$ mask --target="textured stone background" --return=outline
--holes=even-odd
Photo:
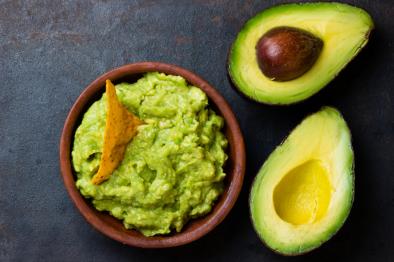
[[[325,105],[333,105],[340,109],[352,130],[356,157],[356,194],[354,207],[346,224],[333,239],[316,251],[291,261],[394,261],[394,177],[393,173],[394,143],[394,10],[392,1],[346,1],[364,8],[370,12],[377,24],[368,47],[324,90],[304,103],[288,107],[274,107],[256,104],[241,97],[232,89],[226,74],[226,57],[228,49],[236,34],[246,20],[257,12],[280,1],[181,0],[165,1],[140,0],[128,1],[32,1],[0,0],[0,261],[242,261],[285,261],[290,259],[276,255],[261,244],[251,226],[247,201],[250,185],[258,169],[268,155],[303,117]],[[76,210],[67,195],[59,174],[58,145],[60,134],[67,112],[81,91],[100,74],[117,66],[143,60],[162,61],[179,65],[196,72],[214,85],[230,103],[239,119],[246,140],[248,157],[246,178],[242,193],[234,209],[222,224],[207,236],[187,246],[163,250],[145,250],[124,246],[94,231]]]

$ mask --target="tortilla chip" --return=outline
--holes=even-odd
[[[121,162],[123,160],[126,148],[131,139],[137,134],[137,127],[143,123],[140,119],[126,109],[117,99],[115,87],[110,80],[106,80],[107,111],[103,150],[100,163],[99,170],[92,179],[92,183],[97,185],[108,179]]]

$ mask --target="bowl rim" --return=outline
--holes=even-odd
[[[229,105],[216,89],[198,75],[186,69],[173,65],[160,62],[136,62],[138,63],[127,64],[111,70],[101,75],[86,87],[79,96],[71,108],[65,121],[60,140],[59,151],[60,169],[64,184],[69,195],[72,201],[83,216],[96,230],[113,239],[127,245],[136,247],[147,248],[158,248],[173,247],[187,244],[200,238],[215,228],[228,214],[234,205],[238,197],[242,187],[245,170],[246,155],[244,142],[241,130],[237,120],[232,110]],[[214,208],[210,213],[202,217],[210,217],[207,221],[189,232],[184,233],[180,232],[165,236],[154,237],[132,236],[128,234],[126,229],[122,230],[114,228],[97,216],[93,207],[88,204],[86,200],[80,193],[75,184],[74,175],[71,160],[71,151],[74,134],[82,114],[86,112],[86,107],[98,93],[103,91],[106,78],[115,81],[123,77],[150,72],[157,72],[173,75],[179,75],[186,79],[187,82],[201,89],[216,107],[218,112],[225,120],[230,137],[226,134],[229,143],[232,148],[230,153],[233,161],[232,178],[229,182],[223,202],[218,209]],[[219,203],[215,202],[214,207]]]

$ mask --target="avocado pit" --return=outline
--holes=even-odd
[[[320,54],[323,46],[323,40],[304,30],[292,27],[280,26],[272,29],[267,32],[261,37],[256,46],[257,61],[262,72],[265,76],[275,81],[288,81],[299,77],[308,71],[316,61]]]

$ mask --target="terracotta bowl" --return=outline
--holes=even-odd
[[[65,186],[72,200],[85,219],[96,229],[111,238],[127,245],[145,248],[161,248],[177,246],[189,243],[200,238],[215,228],[228,214],[235,203],[242,186],[245,168],[245,151],[243,138],[237,121],[229,105],[219,93],[207,82],[195,74],[185,69],[172,65],[155,62],[140,62],[142,63],[129,64],[110,71],[100,76],[87,87],[78,98],[72,107],[65,122],[60,142],[60,167]],[[71,161],[71,155],[74,133],[80,123],[84,113],[92,103],[100,98],[105,89],[105,80],[110,78],[115,84],[123,81],[134,82],[141,77],[144,72],[156,71],[184,77],[188,82],[204,91],[209,98],[210,107],[226,119],[224,131],[229,143],[228,151],[229,158],[225,167],[225,191],[216,202],[212,211],[206,216],[189,221],[181,232],[163,236],[146,237],[134,230],[126,230],[121,221],[104,212],[97,211],[80,193],[75,185],[75,177]]]

